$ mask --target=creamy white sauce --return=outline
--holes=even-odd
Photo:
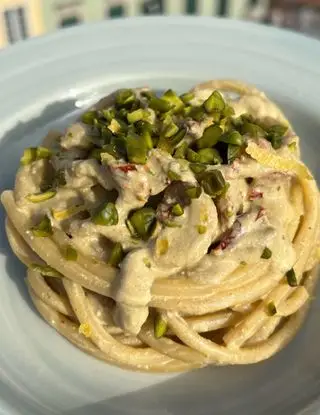
[[[151,297],[151,289],[154,279],[173,276],[177,277],[182,273],[190,279],[199,283],[219,284],[242,263],[253,264],[258,262],[265,246],[272,250],[272,261],[277,268],[284,272],[291,268],[295,260],[295,254],[288,236],[288,228],[295,215],[290,199],[291,176],[277,173],[246,157],[236,161],[232,165],[209,167],[221,171],[230,186],[225,195],[215,202],[204,193],[185,208],[183,215],[175,218],[176,227],[159,225],[148,242],[134,240],[125,223],[130,211],[143,207],[150,197],[163,191],[169,185],[168,171],[172,171],[179,175],[182,181],[191,184],[197,183],[194,175],[185,162],[176,160],[168,154],[156,149],[150,151],[147,164],[130,166],[124,161],[106,157],[100,165],[95,159],[79,160],[90,143],[87,137],[86,127],[78,122],[68,129],[61,139],[62,152],[53,158],[51,167],[49,161],[41,160],[20,168],[16,178],[15,195],[18,206],[33,220],[45,212],[51,218],[54,227],[61,228],[61,222],[54,220],[51,214],[52,209],[61,210],[82,204],[90,213],[102,203],[107,191],[115,188],[119,194],[115,203],[119,218],[118,224],[111,226],[97,226],[89,219],[75,218],[64,224],[64,228],[72,237],[72,243],[83,255],[105,261],[108,241],[121,243],[127,254],[120,266],[120,270],[112,288],[112,296],[116,301],[114,320],[126,331],[137,335],[148,315],[148,307]],[[258,117],[282,121],[282,117],[277,108],[265,100],[263,95],[232,97],[225,95],[234,108],[237,116],[248,112]],[[39,192],[42,182],[52,167],[66,170],[66,186],[59,189],[55,197],[39,204],[28,203],[24,196]],[[201,123],[189,122],[186,140],[191,141],[200,137],[212,120],[208,119]],[[192,103],[199,105],[212,93],[211,89],[197,93]],[[223,241],[208,254],[212,242]],[[250,185],[245,181],[248,177],[255,178]],[[227,240],[226,247],[220,244]]]

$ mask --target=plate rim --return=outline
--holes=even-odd
[[[13,54],[18,54],[27,48],[36,47],[41,46],[46,43],[76,35],[80,35],[91,30],[97,30],[101,28],[107,29],[116,28],[120,29],[124,26],[130,26],[152,24],[163,24],[198,25],[200,21],[204,24],[209,25],[216,24],[224,26],[230,26],[233,30],[236,25],[241,29],[247,30],[250,29],[259,31],[262,34],[268,34],[272,33],[281,35],[285,41],[297,40],[301,42],[311,43],[320,50],[320,40],[307,34],[298,32],[287,28],[283,28],[246,20],[237,20],[225,17],[213,16],[204,16],[168,15],[169,16],[158,15],[154,16],[141,16],[125,17],[117,19],[113,19],[83,23],[75,26],[60,29],[37,36],[31,37],[7,46],[0,51],[0,62]],[[65,46],[62,44],[62,48]]]

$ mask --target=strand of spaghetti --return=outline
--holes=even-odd
[[[160,302],[156,297],[151,303],[154,307],[170,310],[174,310],[195,315],[200,315],[229,308],[235,305],[248,302],[250,303],[260,299],[263,295],[267,293],[278,284],[282,277],[282,273],[278,272],[271,275],[267,274],[254,284],[247,284],[240,288],[235,292],[231,290],[220,293],[200,303],[195,301],[184,301],[178,300],[169,302],[164,298],[160,298]]]
[[[13,195],[11,191],[4,191],[1,196],[1,200],[6,210],[7,214],[10,219],[16,226],[20,230],[20,234],[34,251],[50,266],[56,269],[68,278],[77,282],[86,288],[90,289],[103,295],[109,296],[110,286],[109,281],[104,280],[89,272],[84,269],[75,261],[69,262],[64,259],[55,243],[48,237],[46,238],[41,238],[33,237],[29,232],[22,214],[18,211],[13,199]]]
[[[222,291],[233,289],[236,289],[245,284],[256,279],[259,279],[263,274],[267,272],[268,264],[264,261],[261,261],[257,264],[243,266],[239,266],[234,272],[226,277],[224,281],[218,284],[201,284],[189,280],[185,278],[177,279],[157,279],[154,285],[153,293],[159,296],[165,296],[167,299],[179,297],[185,298],[186,300],[192,298],[196,300],[197,298],[201,299],[215,295]]]
[[[287,233],[289,240],[293,241],[298,231],[301,219],[304,213],[303,193],[300,182],[297,180],[292,180],[291,190],[290,194],[291,204],[295,212],[295,218],[288,224]]]
[[[84,284],[83,281],[81,281],[82,285],[86,286],[87,286],[87,288],[92,290],[100,292],[95,288],[97,287],[93,286],[92,281],[90,278],[85,278],[90,281],[87,284],[87,285]],[[69,278],[72,274],[72,278],[75,278],[73,270],[71,269],[69,272]],[[161,302],[159,303],[156,302],[156,303],[152,305],[155,305],[159,307],[163,306],[163,304]],[[165,298],[166,304],[165,308],[166,306],[168,309],[168,300],[166,299]],[[99,281],[99,283],[105,283],[105,281]],[[204,311],[200,313],[202,314],[206,312],[206,311]],[[59,262],[61,262],[61,258],[59,258]],[[208,311],[211,311],[210,308]],[[107,292],[106,294],[108,294]]]
[[[75,281],[77,281],[83,286],[89,289],[104,295],[110,295],[110,284],[106,281],[100,279],[96,276],[86,271],[75,262],[71,264],[63,259],[59,250],[50,238],[46,238],[45,241],[34,238],[28,233],[22,218],[24,217],[19,214],[15,208],[13,200],[12,193],[8,192],[4,192],[2,195],[2,201],[6,208],[8,214],[21,230],[23,235],[33,249],[45,260],[47,264],[58,270],[67,277]],[[197,314],[204,314],[207,312],[218,310],[219,308],[212,309],[209,307]],[[158,307],[166,307],[166,301],[161,301]],[[260,281],[259,288],[259,293],[255,295],[258,296],[264,286]],[[188,308],[188,303],[180,303],[185,306],[183,307]],[[154,301],[150,302],[153,306]],[[220,309],[225,308],[223,305]]]
[[[7,216],[5,223],[6,232],[10,246],[15,254],[19,259],[19,260],[28,267],[31,263],[35,263],[39,265],[45,265],[45,262],[41,260],[41,259],[30,247],[25,241],[20,234],[8,217]]]
[[[266,341],[274,332],[282,320],[282,317],[276,315],[271,317],[270,317],[260,329],[247,341],[246,340],[245,346],[253,346],[257,345],[262,342]]]
[[[212,331],[217,330],[223,328],[229,327],[234,324],[238,321],[240,317],[239,313],[236,313],[229,310],[225,310],[219,312],[207,314],[199,316],[194,316],[186,317],[185,319],[188,325],[194,330],[200,333]]]
[[[2,195],[2,201],[10,218],[21,230],[23,236],[28,243],[39,255],[46,263],[56,269],[68,278],[91,290],[99,293],[103,295],[110,296],[110,282],[103,280],[85,270],[75,260],[71,264],[64,260],[59,249],[51,239],[46,237],[44,242],[42,238],[36,238],[32,237],[26,228],[23,219],[23,215],[18,213],[13,200],[13,194],[9,191],[5,191]],[[209,300],[209,306],[204,302],[201,310],[196,314],[204,314],[211,311],[216,311],[244,301],[253,301],[273,286],[274,282],[272,278],[264,278],[252,286],[248,284],[239,289],[236,295],[230,292],[226,294],[224,298],[217,298],[213,295],[212,300]],[[165,297],[162,301],[160,296],[160,302],[157,298],[151,300],[151,305],[161,308],[169,308],[168,300]],[[180,301],[178,309],[182,311],[189,308],[188,303],[192,311],[192,303]],[[194,303],[194,307],[198,306],[198,303]],[[174,300],[173,308],[177,301]],[[244,296],[241,300],[242,293]],[[212,303],[216,303],[215,307]]]
[[[154,327],[152,321],[148,320],[144,325],[139,335],[139,336],[143,342],[149,345],[152,349],[156,350],[161,353],[170,357],[176,359],[189,363],[195,364],[200,367],[200,366],[204,366],[209,363],[208,359],[200,353],[184,345],[179,344],[173,340],[167,337],[156,339],[154,335]]]
[[[169,358],[149,348],[139,350],[122,344],[116,341],[101,325],[92,311],[91,306],[85,295],[83,288],[79,285],[69,280],[64,280],[64,285],[69,297],[73,309],[79,320],[83,324],[88,324],[91,329],[91,339],[103,352],[121,364],[125,364],[136,365],[136,368],[139,369],[147,366],[151,370],[174,371],[187,370],[193,367],[193,365]]]
[[[291,295],[290,297],[285,299],[286,300],[281,301],[277,308],[277,312],[280,316],[285,317],[295,313],[296,312],[309,300],[309,295],[307,291],[304,286],[300,286],[295,289],[295,290]]]
[[[25,224],[22,218],[23,216],[19,214],[15,208],[13,200],[12,193],[8,192],[4,192],[2,195],[2,200],[5,207],[10,218],[18,225],[21,230],[23,235],[31,247],[38,253],[41,258],[45,260],[47,264],[58,270],[67,277],[74,281],[78,281],[84,287],[104,295],[110,295],[110,284],[106,281],[100,279],[95,275],[89,273],[81,267],[75,262],[70,263],[64,260],[59,249],[50,238],[45,238],[45,241],[32,237],[25,228]],[[203,310],[197,314],[202,314],[220,309],[226,308],[228,305],[213,309],[207,307],[204,312]],[[259,292],[255,296],[258,297],[264,285],[261,281],[256,284]],[[160,302],[159,307],[166,307],[166,300]],[[188,309],[188,303],[181,302],[184,307]],[[154,300],[150,303],[154,306]],[[254,290],[251,295],[255,294]],[[268,284],[273,281],[270,280]],[[237,300],[233,302],[236,304]]]
[[[50,288],[46,282],[44,278],[39,272],[28,269],[27,272],[27,280],[29,285],[37,296],[44,302],[56,311],[69,317],[75,317],[69,301],[66,297],[59,295]]]
[[[78,325],[74,323],[64,316],[62,315],[42,301],[33,291],[29,286],[29,293],[35,306],[42,317],[56,330],[69,341],[77,347],[87,353],[101,360],[103,360],[110,364],[119,366],[118,362],[112,359],[107,355],[102,352],[88,339],[79,333],[78,329]],[[124,368],[135,369],[135,366],[123,365]]]
[[[120,343],[131,347],[140,347],[144,345],[142,341],[137,337],[136,336],[132,336],[121,333],[122,334],[116,334],[114,337],[115,340]],[[107,330],[110,335],[110,332],[107,328]]]
[[[256,346],[252,346],[234,350],[230,350],[223,346],[220,346],[202,337],[197,333],[190,329],[184,319],[175,312],[167,311],[165,313],[168,323],[178,337],[186,344],[190,347],[206,355],[218,364],[249,364],[258,362],[266,359],[270,357],[287,344],[297,331],[302,323],[306,312],[308,303],[306,303],[299,311],[289,318],[287,322],[281,328],[265,341]],[[306,280],[306,284],[309,292],[313,291],[316,280],[316,269],[309,274]]]
[[[232,309],[234,311],[243,314],[247,314],[253,311],[256,307],[258,302],[254,302],[256,303],[241,304],[233,306]]]
[[[268,317],[268,313],[267,306],[271,300],[269,300],[270,296],[269,294],[265,301],[259,303],[256,308],[243,319],[239,324],[235,326],[226,333],[223,338],[224,342],[228,348],[233,349],[238,349],[260,329],[264,324]],[[275,306],[276,307],[287,294],[287,288],[284,284],[277,288],[277,293],[272,296],[272,301]]]
[[[305,199],[304,203],[306,207],[306,214],[295,239],[294,246],[295,250],[299,255],[298,259],[295,265],[295,269],[298,281],[302,278],[302,274],[310,252],[314,233],[317,227],[317,200],[311,199],[314,192],[314,181],[304,181],[303,187]],[[239,347],[243,344],[258,331],[269,317],[266,311],[266,306],[261,303],[253,313],[249,315],[237,326],[230,332],[225,335],[224,340],[230,347]],[[273,302],[277,308],[280,303],[286,299],[288,295],[292,293],[293,289],[289,285],[285,284],[275,288],[275,290],[269,294],[266,303]],[[299,304],[293,304],[292,307],[298,309]],[[298,301],[296,299],[292,301]]]

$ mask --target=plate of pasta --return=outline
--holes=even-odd
[[[202,18],[141,18],[79,27],[13,47],[0,55],[1,87],[6,100],[1,103],[2,138],[0,143],[1,187],[1,336],[0,362],[2,370],[0,408],[4,414],[175,414],[312,414],[319,409],[320,368],[319,361],[319,296],[317,292],[318,266],[320,257],[319,146],[319,120],[320,42],[292,33],[240,22]]]

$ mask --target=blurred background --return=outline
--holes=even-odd
[[[171,15],[183,14],[192,15],[223,16],[235,19],[244,19],[293,29],[320,38],[320,0],[0,0],[0,48],[25,39],[86,22],[98,21],[104,19],[112,19],[140,15],[154,15],[158,14]]]

